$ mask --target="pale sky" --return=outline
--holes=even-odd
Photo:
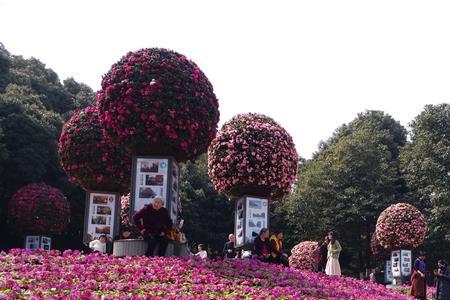
[[[91,86],[95,91],[100,88],[101,76],[123,55],[132,50],[150,47],[164,47],[180,52],[197,63],[213,84],[220,106],[221,124],[237,113],[258,112],[271,116],[287,129],[293,137],[300,155],[309,159],[320,141],[328,138],[337,127],[352,120],[358,112],[368,109],[384,110],[406,126],[421,110],[425,104],[450,102],[450,1],[363,1],[316,0],[306,1],[160,1],[97,1],[0,0],[0,40],[11,53],[36,57],[58,73],[61,79],[72,77]]]

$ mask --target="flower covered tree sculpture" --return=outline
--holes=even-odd
[[[263,115],[250,113],[236,116],[226,123],[211,144],[208,151],[208,173],[217,190],[237,197],[247,194],[264,197],[268,197],[273,200],[280,199],[289,192],[296,177],[298,155],[291,137],[286,130],[269,117]]]
[[[390,206],[381,213],[378,219],[375,232],[376,238],[379,244],[378,248],[382,248],[386,251],[392,251],[390,264],[395,285],[401,285],[404,277],[411,275],[412,265],[412,255],[411,250],[421,245],[425,238],[427,230],[427,224],[425,218],[419,210],[410,204],[404,203],[399,203]]]
[[[315,251],[318,247],[318,243],[314,241],[304,241],[294,246],[291,252],[291,256],[289,258],[289,266],[297,269],[306,270],[313,270],[313,265],[315,261]]]
[[[60,138],[58,146],[58,151],[61,164],[63,168],[68,175],[70,180],[79,184],[86,190],[99,190],[125,192],[129,192],[131,169],[131,157],[126,151],[111,140],[105,133],[99,121],[99,113],[97,107],[91,106],[75,113],[69,121],[64,126]]]
[[[210,82],[197,65],[180,54],[166,49],[150,48],[127,53],[120,61],[113,65],[109,72],[104,76],[98,102],[100,110],[100,118],[109,135],[121,145],[129,149],[132,154],[141,155],[156,155],[173,156],[179,162],[192,159],[205,152],[209,144],[216,134],[219,117],[218,102]]]
[[[8,222],[11,226],[18,234],[49,235],[58,235],[64,232],[70,220],[70,204],[66,198],[60,190],[42,183],[32,183],[21,188],[13,195],[9,204],[8,218]]]
[[[404,203],[399,203],[390,206],[381,213],[376,224],[376,236],[381,246],[386,249],[396,250],[399,249],[413,249],[418,247],[424,241],[427,230],[427,224],[425,218],[419,210],[410,204]]]
[[[290,192],[293,183],[296,177],[298,155],[291,137],[281,126],[272,119],[264,115],[250,113],[236,116],[226,123],[208,148],[208,173],[217,190],[225,193],[231,198],[236,200],[235,223],[236,245],[241,246],[252,242],[262,229],[269,226],[269,203],[281,199]]]

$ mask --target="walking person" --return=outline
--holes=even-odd
[[[274,263],[281,264],[285,266],[289,266],[289,261],[287,253],[283,250],[283,246],[282,241],[284,237],[282,231],[275,231],[275,232],[270,238],[270,244],[271,252],[270,261]]]
[[[228,239],[228,240],[224,245],[223,252],[222,250],[223,259],[232,259],[236,258],[237,254],[237,252],[235,246],[235,238],[234,234],[229,234]]]
[[[445,261],[441,259],[441,260],[438,261],[438,269],[433,273],[436,277],[436,294],[435,299],[438,300],[449,300],[450,298],[450,268]]]
[[[270,231],[266,228],[262,228],[259,235],[255,238],[253,246],[253,253],[257,258],[258,259],[264,262],[269,262],[270,254],[269,232]]]
[[[341,270],[339,262],[339,258],[342,248],[340,244],[336,239],[335,235],[332,231],[328,234],[328,238],[329,242],[327,246],[327,261],[325,271],[326,275],[339,276],[341,275]]]
[[[157,196],[151,205],[146,205],[132,217],[135,223],[140,230],[142,235],[148,242],[148,247],[146,252],[146,256],[153,256],[153,253],[156,246],[159,245],[158,256],[164,256],[168,245],[168,239],[166,235],[173,225],[172,221],[166,208],[163,207],[163,197]]]
[[[426,256],[424,252],[420,252],[419,257],[415,260],[413,269],[413,273],[411,277],[411,281],[412,285],[411,286],[410,295],[415,299],[426,300],[426,266],[425,262]]]

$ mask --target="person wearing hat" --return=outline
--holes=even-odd
[[[424,252],[420,252],[419,257],[415,260],[413,269],[413,273],[411,277],[411,281],[412,285],[411,286],[410,295],[415,299],[426,300],[426,266],[425,262],[426,256]]]
[[[146,256],[153,256],[153,253],[156,246],[159,245],[158,256],[164,256],[168,245],[168,239],[166,235],[173,225],[172,221],[166,208],[163,207],[163,200],[161,196],[156,196],[151,205],[145,205],[140,211],[136,212],[133,218],[134,222],[141,232],[142,236],[148,241],[148,247],[146,252]]]

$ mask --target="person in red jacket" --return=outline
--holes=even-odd
[[[140,230],[142,235],[148,242],[148,247],[146,252],[146,256],[153,256],[153,253],[156,246],[159,245],[158,256],[164,256],[167,248],[168,242],[167,233],[172,227],[173,223],[166,208],[163,207],[163,201],[161,197],[157,196],[151,205],[145,205],[140,211],[136,212],[133,218],[135,224]]]

